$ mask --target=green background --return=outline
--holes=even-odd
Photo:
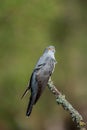
[[[63,108],[56,104],[54,95],[50,92],[48,88],[46,88],[40,99],[33,109],[31,116],[28,119],[25,115],[26,110],[29,98],[29,93],[22,101],[21,98],[22,94],[24,91],[27,85],[33,69],[38,59],[42,55],[44,48],[50,45],[54,45],[56,49],[56,59],[58,63],[52,76],[54,83],[59,90],[66,95],[66,97],[71,103],[83,116],[85,121],[87,122],[87,100],[86,102],[87,96],[87,1],[83,0],[45,0],[43,1],[39,0],[4,0],[0,2],[0,130],[61,130],[74,130],[74,128],[69,114],[62,109]]]

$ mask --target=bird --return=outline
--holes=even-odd
[[[27,109],[26,113],[26,117],[27,116],[29,117],[32,111],[33,105],[35,105],[42,94],[45,88],[46,87],[49,80],[50,79],[55,67],[55,65],[57,62],[55,58],[55,47],[51,45],[47,47],[46,47],[43,53],[43,54],[39,59],[31,75],[29,84],[28,85],[28,86],[23,94],[21,98],[23,98],[26,93],[30,90],[31,90],[31,93]]]

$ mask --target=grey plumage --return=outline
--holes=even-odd
[[[55,50],[54,46],[50,46],[46,48],[43,54],[38,61],[35,67],[31,76],[29,85],[27,89],[25,91],[22,97],[23,99],[23,97],[30,88],[31,90],[31,94],[29,102],[26,113],[26,116],[29,116],[31,113],[33,106],[38,100],[47,84],[50,77],[54,69],[56,62],[54,55],[55,51]]]

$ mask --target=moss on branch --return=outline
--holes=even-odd
[[[82,117],[77,110],[75,110],[71,104],[66,100],[65,95],[62,95],[60,91],[59,92],[57,88],[56,88],[51,80],[51,78],[48,83],[48,87],[55,96],[56,98],[56,103],[57,101],[58,105],[61,105],[65,110],[69,112],[73,121],[76,122],[77,126],[77,128],[78,126],[80,130],[85,129],[86,130],[85,125],[86,125],[85,122],[84,122]]]

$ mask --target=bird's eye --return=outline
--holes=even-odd
[[[51,50],[51,48],[47,48],[50,50]]]

